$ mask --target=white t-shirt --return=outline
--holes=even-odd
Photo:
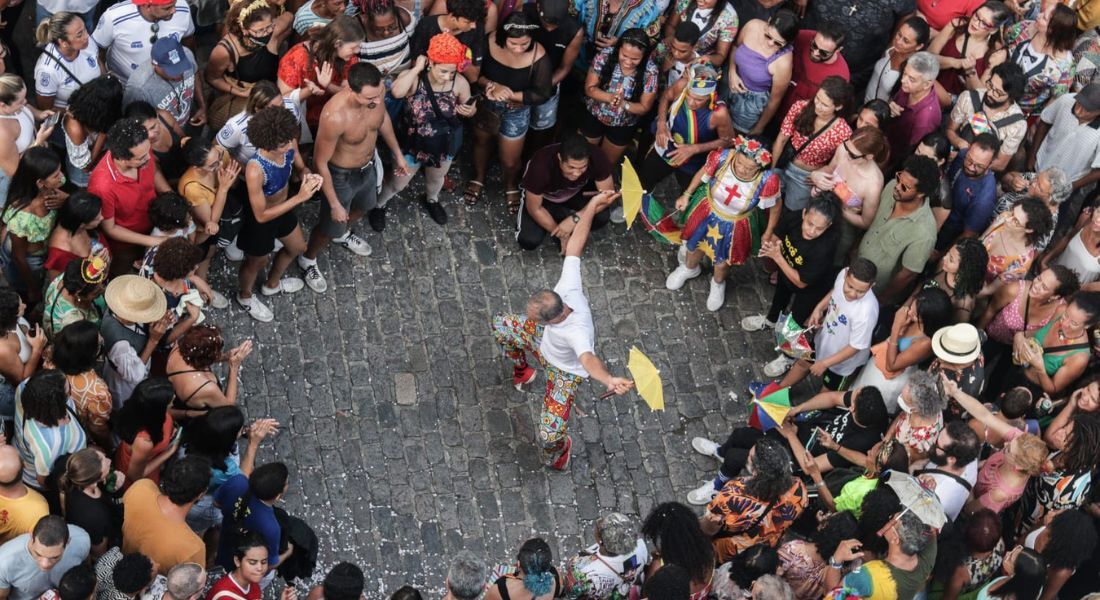
[[[243,111],[229,119],[218,133],[216,139],[218,144],[230,152],[234,159],[243,165],[256,155],[257,151],[248,138],[247,131],[247,126],[252,116]],[[296,89],[283,98],[283,104],[295,117],[300,123],[302,119],[299,106],[300,89]]]
[[[55,98],[55,108],[67,108],[69,97],[84,84],[102,75],[97,58],[97,47],[91,44],[79,53],[72,63],[64,58],[55,43],[49,43],[37,60],[34,71],[35,95]]]
[[[126,1],[109,7],[102,16],[93,34],[92,38],[99,47],[107,49],[107,69],[125,83],[138,66],[149,61],[152,45],[153,23],[145,20],[132,2]],[[167,21],[157,22],[158,30],[156,34],[158,38],[171,37],[181,40],[194,34],[194,27],[191,17],[191,10],[186,0],[176,0],[174,16]]]
[[[978,473],[978,461],[973,461],[964,468],[961,477],[972,486],[968,489],[954,478],[950,476],[938,473],[927,473],[935,482],[935,494],[939,498],[949,521],[955,521],[969,497],[971,489],[975,485]],[[928,462],[922,469],[937,468],[934,463]]]
[[[849,269],[844,269],[837,275],[822,324],[815,336],[815,357],[819,360],[830,357],[848,346],[859,350],[855,355],[840,363],[831,366],[829,370],[839,375],[846,376],[851,374],[866,362],[870,354],[872,334],[878,318],[879,306],[873,291],[869,291],[860,299],[854,302],[848,300],[844,294],[844,279]]]
[[[573,310],[562,322],[545,326],[540,347],[540,354],[553,366],[570,373],[587,378],[589,374],[582,365],[579,357],[586,352],[594,352],[594,326],[588,301],[583,292],[579,257],[571,256],[565,258],[560,279],[553,290],[561,296],[563,303]]]
[[[51,14],[55,14],[58,12],[64,11],[82,14],[94,9],[98,3],[98,0],[38,0],[38,6]]]

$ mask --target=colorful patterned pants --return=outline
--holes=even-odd
[[[560,370],[544,360],[538,351],[544,327],[517,314],[497,314],[492,321],[494,339],[502,348],[506,356],[511,359],[517,372],[528,367],[527,352],[534,356],[546,374],[546,387],[539,431],[539,439],[542,445],[543,462],[548,466],[560,468],[568,453],[571,443],[567,434],[567,426],[577,387],[582,380],[580,376]]]

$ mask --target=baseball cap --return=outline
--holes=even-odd
[[[153,45],[151,52],[152,63],[159,67],[169,77],[181,77],[189,70],[193,69],[193,65],[187,56],[180,42],[173,37],[164,37],[157,40]]]
[[[1085,110],[1091,112],[1100,110],[1100,83],[1091,83],[1082,89],[1076,94],[1075,99],[1081,106]]]

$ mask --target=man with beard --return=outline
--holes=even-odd
[[[913,471],[913,475],[919,478],[923,484],[933,490],[939,499],[949,520],[954,521],[964,506],[976,481],[978,472],[978,458],[981,445],[977,435],[969,426],[965,420],[956,420],[949,423],[940,431],[934,445],[928,452],[928,461],[924,466]]]
[[[996,178],[991,167],[1000,146],[1000,141],[993,133],[987,132],[976,136],[967,149],[960,150],[947,171],[951,197],[951,211],[939,230],[935,248],[936,252],[932,260],[936,260],[944,253],[961,237],[976,237],[982,234],[993,220],[996,203]]]
[[[376,142],[379,134],[392,152],[396,175],[408,175],[408,167],[395,136],[392,124],[383,104],[385,90],[380,71],[369,63],[358,63],[350,68],[346,87],[327,101],[321,114],[314,150],[315,172],[323,177],[322,192],[324,197],[317,224],[311,233],[307,249],[297,260],[305,275],[305,282],[316,294],[327,291],[327,283],[317,264],[317,256],[331,241],[360,256],[370,256],[371,248],[367,242],[349,230],[368,211],[377,208]]]
[[[116,75],[124,85],[135,70],[150,60],[152,47],[159,38],[171,37],[193,47],[194,24],[191,18],[191,8],[185,0],[130,0],[110,6],[102,15],[94,32],[91,36],[100,49],[100,59],[107,67],[109,72]]]
[[[1007,166],[1022,142],[1027,132],[1026,118],[1017,104],[1018,99],[1022,96],[1027,80],[1021,68],[1015,62],[1007,61],[990,70],[985,80],[985,91],[970,90],[960,95],[951,113],[946,135],[949,141],[960,150],[968,148],[975,137],[983,133],[993,133],[1001,141],[1001,147],[992,165],[992,171],[1000,172]]]
[[[817,93],[824,79],[830,76],[836,76],[846,81],[850,80],[849,68],[846,60],[842,54],[847,34],[839,25],[827,21],[816,31],[803,29],[799,32],[794,43],[794,57],[791,84],[784,98],[779,114],[785,115],[794,103],[801,100],[811,101]]]

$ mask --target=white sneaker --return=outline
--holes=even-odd
[[[696,506],[708,504],[719,492],[714,488],[714,484],[712,480],[708,480],[704,484],[688,493],[687,498],[688,503]]]
[[[224,249],[226,259],[232,262],[241,262],[244,258],[244,253],[237,245],[237,241],[235,238],[232,243]]]
[[[686,265],[686,261],[688,253],[687,249],[686,244],[681,244],[678,249],[677,256],[678,264],[682,266]]]
[[[257,298],[253,296],[248,298],[237,298],[237,304],[248,313],[251,317],[260,322],[267,323],[272,321],[274,317],[273,312],[263,303]]]
[[[280,251],[284,246],[284,244],[279,239],[275,239],[273,248],[272,252],[275,253]]]
[[[781,355],[766,364],[763,370],[765,375],[770,378],[778,378],[785,374],[794,363],[795,360],[785,355]]]
[[[344,247],[358,256],[370,256],[372,252],[371,246],[364,240],[355,234],[350,232],[343,237],[332,239],[333,243]]]
[[[745,331],[753,332],[767,329],[774,328],[775,323],[767,320],[765,315],[754,315],[743,318],[741,321],[741,328]]]
[[[316,293],[324,293],[327,289],[327,283],[323,275],[316,264],[306,266],[298,265],[303,268],[305,283],[310,289]]]
[[[712,458],[722,461],[723,459],[719,454],[720,445],[718,443],[702,437],[694,437],[691,442],[693,449],[699,453]]]
[[[223,309],[229,307],[229,302],[227,298],[216,290],[211,290],[212,293],[210,302],[210,306],[216,309]]]
[[[625,219],[624,210],[621,205],[613,208],[610,214],[610,222],[618,224],[625,223]]]
[[[701,272],[701,268],[697,266],[694,270],[684,266],[678,266],[666,279],[666,288],[670,290],[679,290],[690,279],[697,277]]]
[[[292,294],[302,290],[305,286],[304,282],[300,279],[295,277],[285,277],[279,281],[279,286],[275,288],[269,288],[265,285],[261,285],[261,291],[264,296],[273,296],[282,293]]]
[[[726,286],[725,282],[717,282],[712,278],[710,281],[710,289],[706,304],[707,309],[712,312],[718,311],[723,306],[725,298],[725,290]]]

